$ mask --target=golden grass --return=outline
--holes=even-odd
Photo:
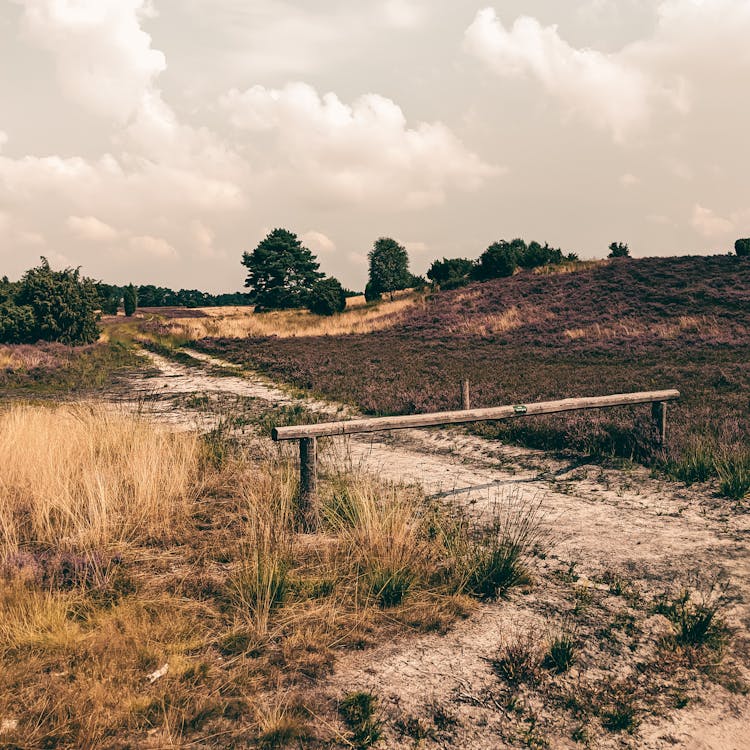
[[[6,557],[27,544],[39,544],[59,549],[86,551],[137,539],[169,538],[188,512],[199,458],[198,442],[195,436],[169,433],[136,418],[115,414],[100,407],[64,406],[51,409],[31,406],[15,406],[0,415],[0,558]]]
[[[0,347],[0,369],[12,368],[16,368],[20,365],[20,361],[13,355],[13,353]]]
[[[371,333],[393,327],[402,320],[409,309],[422,302],[422,297],[412,295],[391,301],[384,301],[373,306],[348,308],[344,313],[332,316],[316,316],[304,310],[291,310],[255,313],[246,308],[205,308],[206,318],[178,318],[165,321],[164,327],[170,335],[191,340],[214,337],[238,338],[276,336],[280,338]]]
[[[41,748],[270,746],[314,734],[326,741],[328,728],[312,725],[295,694],[329,673],[337,654],[346,649],[361,649],[407,632],[441,630],[472,606],[463,594],[465,550],[454,536],[466,527],[441,520],[445,511],[428,505],[417,488],[385,484],[365,474],[321,473],[321,527],[317,534],[299,533],[296,516],[297,466],[283,453],[269,456],[260,445],[234,449],[218,467],[208,460],[195,436],[171,435],[138,420],[93,407],[72,406],[49,409],[18,406],[0,415],[0,529],[3,535],[0,562],[0,716],[17,723],[5,739],[18,747]],[[80,564],[86,575],[70,575],[70,566]],[[117,555],[105,554],[114,543]]]
[[[587,327],[565,330],[565,336],[571,340],[588,339],[636,338],[647,337],[666,339],[675,339],[682,333],[688,331],[696,332],[706,336],[719,336],[721,329],[718,321],[714,316],[681,316],[673,321],[649,325],[645,325],[638,321],[631,321],[625,320],[613,325],[602,325],[597,323]]]
[[[521,327],[525,325],[548,321],[554,318],[554,314],[537,307],[530,306],[523,308],[514,306],[501,313],[475,316],[466,316],[455,326],[448,329],[450,333],[456,333],[464,335],[471,335],[488,336],[499,333],[504,333]]]
[[[553,275],[578,272],[610,264],[611,261],[607,259],[595,259],[593,260],[583,260],[566,262],[559,264],[541,266],[533,269],[533,273],[539,275]]]

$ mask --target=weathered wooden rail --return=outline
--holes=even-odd
[[[317,527],[317,438],[345,435],[487,421],[491,421],[572,411],[651,403],[658,444],[663,446],[666,442],[666,424],[667,402],[681,398],[678,390],[664,390],[581,398],[573,398],[554,401],[476,409],[466,408],[454,411],[390,417],[362,419],[274,428],[271,435],[274,441],[300,440],[300,494],[299,509],[301,522],[308,530]],[[469,393],[468,382],[464,381],[462,389],[462,401],[465,406],[469,406]]]

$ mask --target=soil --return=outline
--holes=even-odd
[[[519,747],[685,748],[692,750],[747,750],[750,746],[750,700],[741,686],[750,680],[748,653],[750,618],[750,514],[714,496],[708,487],[689,487],[652,477],[640,466],[603,467],[578,456],[555,456],[485,440],[456,429],[432,429],[328,440],[321,459],[324,467],[359,468],[394,481],[421,484],[427,497],[458,503],[478,518],[490,517],[494,507],[539,505],[548,538],[545,549],[534,561],[534,585],[506,600],[483,604],[448,632],[410,635],[372,650],[342,654],[328,683],[314,689],[323,702],[360,689],[379,696],[383,727],[382,748],[437,747],[496,748]],[[731,646],[724,658],[723,678],[700,676],[685,686],[685,700],[665,708],[680,679],[666,664],[662,688],[648,698],[654,705],[639,705],[640,725],[631,732],[604,732],[598,724],[589,731],[583,718],[575,741],[576,716],[560,709],[554,679],[546,677],[543,687],[512,689],[499,678],[491,663],[501,646],[524,633],[538,633],[541,639],[574,623],[580,656],[564,681],[567,688],[593,681],[617,683],[642,677],[642,657],[672,626],[649,606],[660,593],[686,588],[705,592],[714,581],[726,581],[724,616],[733,633]],[[190,407],[189,397],[256,399],[259,405],[300,405],[335,419],[356,416],[353,407],[300,397],[260,376],[196,352],[186,352],[195,359],[192,367],[149,353],[152,370],[134,374],[116,399],[179,429],[211,429],[218,417],[209,410]],[[617,628],[631,621],[638,638]],[[626,593],[612,587],[612,580],[620,581]]]

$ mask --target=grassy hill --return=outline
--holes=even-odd
[[[748,462],[750,366],[750,263],[734,256],[624,259],[571,273],[544,275],[527,273],[431,295],[401,315],[392,327],[366,334],[296,338],[206,339],[200,346],[231,360],[251,365],[287,382],[356,404],[370,414],[394,414],[459,408],[461,379],[471,379],[473,406],[488,406],[547,399],[671,387],[681,389],[684,398],[671,409],[669,451],[655,456],[647,439],[648,423],[645,407],[549,418],[533,418],[478,428],[498,436],[545,448],[571,448],[599,454],[617,454],[661,464],[686,481],[705,479],[725,461]]]

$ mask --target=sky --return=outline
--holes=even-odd
[[[408,248],[413,272],[423,273],[436,257],[477,257],[493,241],[518,237],[547,242],[584,258],[605,257],[610,241],[628,242],[634,257],[729,252],[736,238],[750,235],[750,0],[467,0],[0,0],[0,273],[16,279],[43,255],[56,267],[81,267],[85,275],[115,283],[148,283],[218,292],[242,289],[244,270],[239,261],[275,226],[293,230],[319,258],[322,270],[360,291],[366,282],[368,251],[379,236],[393,236]]]

